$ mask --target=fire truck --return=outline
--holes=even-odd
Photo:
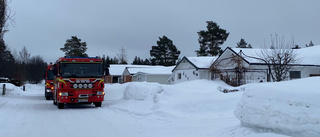
[[[54,66],[54,74],[55,76],[54,81],[53,104],[58,106],[59,109],[62,109],[66,103],[80,103],[93,104],[97,107],[101,107],[102,103],[104,99],[105,91],[104,93],[103,63],[102,59],[98,57],[60,57],[56,62]]]
[[[45,96],[46,100],[47,100],[51,99],[53,94],[52,93],[54,88],[53,85],[53,78],[54,80],[53,71],[53,66],[51,62],[47,67],[44,74],[45,78]]]

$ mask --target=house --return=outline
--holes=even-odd
[[[171,74],[173,67],[155,66],[136,66],[134,67],[126,67],[122,74],[123,80],[125,82],[144,82],[142,81],[151,82],[156,82],[162,84],[168,84],[167,81]]]
[[[211,65],[210,70],[212,73],[212,79],[216,79],[218,78],[222,80],[231,85],[236,86],[248,83],[259,82],[264,82],[271,81],[270,73],[268,68],[268,64],[263,61],[261,56],[264,49],[251,49],[237,48],[233,48],[228,47],[224,51],[216,61]],[[299,49],[295,49],[293,51],[296,55],[296,57],[299,61],[293,64],[289,64],[291,68],[285,80],[309,77],[312,76],[319,76],[320,72],[320,54],[316,51],[320,51],[320,46],[315,46],[306,48]]]
[[[201,79],[206,79],[210,80],[211,78],[211,73],[209,70],[210,67],[217,57],[183,57],[177,64],[172,71],[172,74],[168,80],[169,83],[172,84],[188,81],[192,80]]]
[[[105,76],[105,83],[122,83],[122,74],[124,70],[128,65],[121,65],[115,64],[111,64],[109,67],[109,75]]]
[[[132,76],[123,75],[123,73],[126,69],[127,68],[131,68],[135,67],[138,68],[149,67],[151,66],[143,65],[127,65],[115,64],[111,64],[108,69],[109,71],[109,75],[105,76],[105,83],[120,83],[131,82],[132,80]]]

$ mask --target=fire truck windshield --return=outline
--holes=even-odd
[[[93,78],[102,77],[103,73],[102,72],[102,64],[100,63],[62,63],[61,66],[61,76],[67,78]]]
[[[53,71],[51,70],[47,70],[47,79],[49,80],[53,80],[54,78]]]

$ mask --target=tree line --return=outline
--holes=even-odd
[[[6,0],[0,0],[0,77],[3,77],[10,78],[12,83],[18,85],[20,85],[26,82],[33,83],[39,83],[43,79],[42,72],[44,71],[47,64],[44,61],[42,57],[38,56],[36,56],[30,57],[30,54],[25,47],[19,52],[19,56],[14,56],[9,49],[4,40],[4,34],[10,30],[7,30],[8,24],[9,23],[14,23],[14,20],[10,9],[8,5],[8,1]]]

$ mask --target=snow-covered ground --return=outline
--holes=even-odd
[[[22,91],[21,87],[16,87],[10,84],[6,85],[7,89],[7,93],[4,97],[0,95],[0,136],[3,137],[68,137],[72,136],[81,137],[99,137],[104,136],[127,137],[227,137],[275,137],[298,136],[320,136],[319,130],[320,124],[320,104],[318,99],[320,92],[318,93],[320,78],[308,78],[304,79],[277,83],[264,83],[250,84],[235,88],[229,86],[222,82],[202,80],[198,80],[171,85],[163,85],[155,83],[139,82],[135,82],[123,84],[106,84],[105,88],[106,96],[101,108],[95,108],[94,105],[66,105],[66,109],[59,109],[52,104],[52,100],[45,100],[44,93],[44,84],[32,85],[30,84],[26,85],[26,91]],[[222,93],[223,90],[238,90],[238,92]]]

